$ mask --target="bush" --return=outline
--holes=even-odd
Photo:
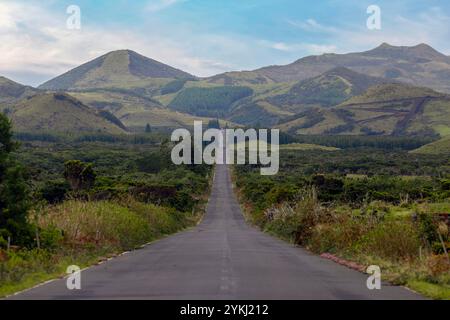
[[[58,248],[62,243],[64,237],[62,231],[57,228],[53,226],[48,226],[50,227],[40,230],[39,236],[41,248],[50,250],[54,250]]]
[[[47,202],[51,204],[55,204],[61,202],[65,199],[66,194],[69,192],[70,188],[69,184],[65,181],[61,180],[54,180],[50,181],[47,181],[40,191],[42,198],[46,200]]]
[[[357,245],[369,228],[367,223],[366,225],[363,220],[354,218],[346,214],[342,214],[339,218],[339,220],[329,223],[318,224],[314,229],[308,244],[309,248],[314,251],[320,253],[338,253],[353,250],[357,251]]]
[[[289,239],[297,244],[306,245],[313,232],[315,226],[323,221],[327,221],[329,212],[325,208],[321,207],[317,199],[317,195],[315,189],[312,189],[305,192],[300,201],[298,201],[294,207],[285,204],[268,210],[266,210],[266,218],[267,222],[265,228],[266,230],[284,238]]]
[[[67,181],[71,186],[72,190],[76,191],[89,189],[95,184],[96,174],[93,169],[93,165],[89,163],[85,163],[81,161],[77,160],[71,160],[64,163],[64,176]]]
[[[417,256],[419,251],[420,245],[419,235],[415,227],[411,222],[402,220],[388,220],[378,225],[364,237],[363,244],[364,252],[367,254],[389,259],[392,261],[405,260],[411,260]]]
[[[144,243],[148,241],[150,233],[148,223],[141,217],[127,208],[111,202],[102,201],[98,202],[87,202],[70,200],[49,209],[47,213],[38,217],[39,225],[41,228],[49,230],[56,228],[64,232],[64,241],[69,244],[78,245],[84,245],[92,243],[103,246],[112,246],[127,250]],[[49,239],[54,239],[54,235],[49,235]]]

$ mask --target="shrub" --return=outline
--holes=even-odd
[[[58,248],[62,243],[63,238],[63,234],[62,231],[57,228],[53,226],[50,226],[46,228],[41,230],[40,231],[39,236],[41,248],[50,250],[54,250]]]
[[[38,217],[39,225],[42,229],[56,228],[64,232],[64,241],[70,244],[77,245],[83,245],[91,243],[103,246],[114,246],[123,249],[131,249],[149,240],[150,231],[147,221],[127,208],[111,202],[102,201],[98,202],[87,202],[70,200],[49,209],[47,213]]]
[[[85,163],[81,161],[77,160],[69,160],[64,165],[64,176],[70,185],[73,191],[77,191],[91,188],[94,184],[96,176],[96,173],[94,172],[92,164]]]
[[[419,251],[420,245],[419,235],[415,227],[411,222],[403,220],[387,220],[377,226],[364,237],[363,244],[364,250],[367,254],[389,259],[393,261],[404,260],[411,260],[417,256]]]
[[[304,193],[294,207],[292,207],[286,204],[266,210],[266,215],[267,223],[265,227],[267,231],[274,233],[286,239],[289,239],[297,244],[303,245],[307,243],[313,232],[314,227],[318,224],[329,219],[328,210],[320,206],[315,189],[311,189],[304,192]]]
[[[51,204],[55,204],[60,202],[64,200],[66,195],[70,189],[70,188],[69,184],[65,181],[57,180],[53,180],[51,181],[47,181],[40,191],[42,198],[46,200],[47,202]]]
[[[433,277],[439,276],[443,274],[447,274],[447,276],[450,272],[450,264],[446,256],[444,255],[433,255],[431,256],[430,256],[427,262],[428,262],[428,267],[430,272]]]
[[[331,223],[318,224],[314,229],[308,244],[310,249],[316,252],[322,253],[326,252],[335,253],[343,252],[351,250],[357,250],[357,245],[369,229],[369,225],[365,223],[365,221],[360,219],[356,219],[347,214],[341,214],[338,220]]]

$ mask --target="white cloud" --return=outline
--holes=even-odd
[[[320,23],[313,19],[308,19],[304,21],[296,21],[288,20],[287,23],[295,28],[311,33],[318,32],[322,33],[324,41],[330,45],[330,48],[335,47],[335,51],[339,53],[368,50],[377,46],[384,42],[394,45],[403,46],[409,46],[416,45],[420,43],[427,43],[443,53],[450,53],[450,45],[447,43],[450,38],[450,16],[446,15],[440,7],[430,7],[429,9],[419,14],[413,18],[408,18],[398,15],[391,18],[382,15],[382,30],[368,30],[365,26],[364,20],[360,25],[349,25],[339,28],[332,26],[327,26]]]
[[[287,20],[287,22],[291,25],[295,27],[303,30],[309,32],[331,33],[337,32],[338,31],[336,28],[328,26],[323,25],[319,23],[315,20],[310,18],[304,21],[291,20]]]
[[[152,58],[197,75],[209,75],[224,71],[227,67],[219,61],[215,61],[211,58],[206,59],[192,54],[190,48],[186,48],[181,44],[169,39],[158,33],[147,33],[131,32],[122,28],[111,29],[104,27],[94,27],[82,25],[81,30],[67,30],[66,25],[67,17],[63,11],[60,15],[48,11],[38,6],[9,1],[0,3],[0,54],[0,74],[28,84],[35,85],[40,84],[44,80],[49,79],[110,51],[122,49],[131,49]]]
[[[382,31],[368,31],[363,20],[360,26],[348,26],[340,28],[325,25],[313,19],[302,21],[288,21],[289,25],[314,34],[312,41],[301,40],[290,42],[284,39],[269,41],[234,33],[214,33],[207,30],[199,32],[195,27],[184,24],[182,28],[176,26],[160,25],[158,19],[150,19],[149,25],[139,27],[143,30],[121,25],[110,26],[82,24],[82,30],[67,30],[66,25],[67,16],[64,10],[57,12],[46,9],[44,5],[15,0],[0,2],[0,74],[24,83],[36,85],[81,64],[113,50],[124,49],[131,49],[149,57],[199,76],[209,76],[226,71],[256,68],[271,64],[282,64],[289,63],[305,55],[328,53],[333,52],[340,53],[367,50],[385,42],[395,45],[412,45],[422,42],[428,43],[442,52],[450,54],[450,28],[450,17],[437,7],[432,8],[420,14],[414,19],[397,16],[384,22]],[[175,0],[164,0],[156,3],[166,3],[166,8],[175,4]]]
[[[163,10],[172,6],[178,3],[186,1],[187,0],[151,0],[147,5],[146,10],[152,12],[157,12]]]
[[[265,40],[260,40],[258,43],[263,46],[276,50],[286,52],[296,53],[305,55],[329,53],[335,52],[337,48],[333,45],[326,45],[310,43],[294,43],[276,42],[272,42]]]

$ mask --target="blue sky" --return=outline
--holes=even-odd
[[[0,74],[26,84],[35,85],[109,51],[127,48],[200,76],[206,76],[230,70],[247,70],[274,64],[285,64],[307,55],[331,52],[341,53],[368,50],[384,42],[396,45],[413,45],[424,42],[445,53],[450,55],[450,2],[441,0],[394,0],[386,1],[344,0],[305,1],[301,0],[121,0],[1,0],[0,5],[0,48],[4,54],[0,57]],[[66,25],[66,8],[73,3],[81,8],[81,30],[67,30]],[[382,30],[367,30],[367,7],[374,4],[381,8]]]

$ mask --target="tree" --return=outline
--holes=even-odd
[[[83,162],[78,160],[70,160],[65,163],[64,177],[68,182],[71,186],[72,190],[77,191],[89,189],[94,185],[96,177],[96,173],[94,172],[92,164]]]
[[[11,123],[6,116],[0,113],[0,244],[5,242],[9,236],[12,243],[19,245],[28,245],[33,241],[32,230],[30,226],[27,222],[27,215],[29,207],[28,187],[26,182],[24,169],[19,165],[10,154],[17,149],[18,145],[12,139]]]
[[[147,123],[145,128],[145,132],[147,133],[151,133],[152,131],[151,127],[149,123]]]

